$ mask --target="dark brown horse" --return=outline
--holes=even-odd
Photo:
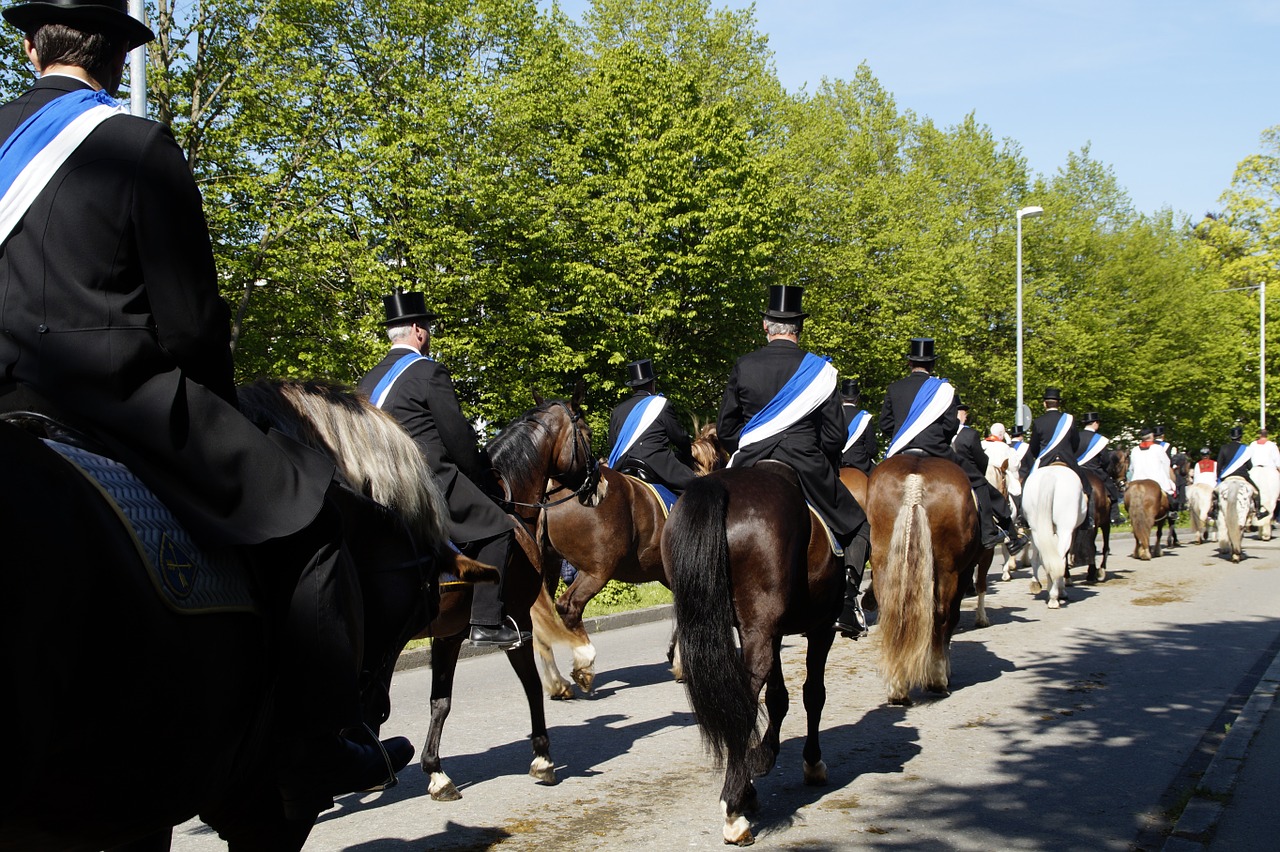
[[[1088,564],[1087,581],[1091,583],[1105,581],[1110,537],[1111,499],[1104,477],[1091,470],[1085,470],[1092,491],[1094,532],[1091,536],[1084,527],[1077,534],[1080,540],[1076,552],[1077,564],[1084,563]],[[1112,452],[1105,475],[1118,483],[1122,482],[1127,469],[1128,453],[1125,449]],[[1100,566],[1097,561],[1096,539],[1099,532],[1102,536],[1102,557]]]
[[[1169,515],[1169,497],[1154,480],[1143,479],[1128,482],[1124,492],[1124,505],[1132,526],[1135,543],[1133,558],[1145,561],[1162,555],[1161,540],[1162,532]],[[1151,534],[1154,526],[1155,532],[1154,548],[1151,542]]]
[[[962,597],[973,584],[975,568],[982,555],[976,506],[966,473],[951,460],[903,454],[879,463],[869,480],[866,508],[872,531],[871,562],[879,610],[880,664],[892,704],[910,704],[909,691],[918,685],[934,693],[947,694],[950,677],[949,643],[958,623]]]
[[[780,726],[789,705],[780,658],[782,636],[803,633],[808,639],[804,704],[809,719],[803,752],[805,784],[826,784],[826,769],[819,744],[820,719],[825,699],[824,668],[834,637],[833,623],[841,607],[844,582],[843,563],[834,556],[825,532],[812,518],[793,472],[783,464],[765,461],[749,468],[721,470],[697,479],[684,492],[663,529],[661,547],[673,591],[678,639],[688,693],[705,741],[727,767],[720,801],[724,817],[723,836],[726,843],[746,845],[754,841],[746,815],[758,804],[752,777],[766,774],[774,766],[780,746]],[[768,724],[756,745],[759,697],[764,688]]]
[[[553,477],[564,483],[570,497],[591,492],[594,461],[590,452],[590,431],[580,412],[581,388],[571,402],[556,400],[542,402],[506,426],[488,445],[491,460],[511,492],[545,494]],[[454,677],[461,648],[467,633],[472,596],[470,584],[444,584],[441,591],[440,614],[420,636],[431,636],[431,723],[421,762],[423,770],[431,776],[428,789],[432,798],[441,801],[457,800],[461,795],[441,766],[439,750],[443,727],[450,711]],[[534,756],[528,773],[541,783],[555,784],[554,764],[550,758],[543,695],[532,643],[525,643],[506,652],[509,660],[519,679],[530,711],[532,727],[531,740]],[[518,536],[504,586],[505,609],[523,631],[531,628],[530,610],[542,590],[541,559],[528,536]]]

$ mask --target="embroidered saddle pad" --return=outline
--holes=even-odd
[[[125,465],[80,448],[45,439],[44,443],[63,457],[96,487],[129,531],[149,577],[162,600],[172,609],[180,613],[259,612],[244,561],[235,549],[206,549],[198,546],[159,499]]]
[[[663,511],[664,519],[669,516],[670,511],[679,497],[664,485],[651,483],[629,474],[624,474],[635,483],[645,487],[655,496],[661,506]]]

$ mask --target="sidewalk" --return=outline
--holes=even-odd
[[[1276,656],[1229,730],[1163,847],[1163,852],[1232,852],[1274,849],[1280,836],[1280,710],[1271,713],[1280,685],[1280,656]]]

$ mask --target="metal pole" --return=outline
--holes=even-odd
[[[130,113],[135,116],[145,117],[147,113],[146,66],[146,45],[141,45],[131,50],[130,83]],[[129,0],[129,15],[145,24],[146,20],[145,0]]]
[[[1026,427],[1023,421],[1023,293],[1022,270],[1022,212],[1020,209],[1016,214],[1017,226],[1017,238],[1016,317],[1017,334],[1016,351],[1016,412],[1015,421],[1018,427]]]
[[[1259,284],[1260,320],[1260,428],[1266,429],[1266,329],[1265,304],[1265,279]]]

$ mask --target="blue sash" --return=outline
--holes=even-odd
[[[917,435],[945,413],[954,397],[954,390],[944,378],[928,377],[917,392],[905,419],[896,432],[886,453],[886,459],[898,452]]]
[[[1039,467],[1042,460],[1058,446],[1074,423],[1073,415],[1063,413],[1057,422],[1054,432],[1046,446],[1041,450],[1034,462],[1030,472],[1034,473]]]
[[[815,410],[827,400],[835,390],[838,374],[827,358],[806,352],[801,363],[796,371],[769,403],[747,421],[739,436],[739,452],[745,447],[781,433]],[[730,458],[728,466],[733,467],[734,457]]]
[[[1084,464],[1090,460],[1104,449],[1109,442],[1105,437],[1095,432],[1089,432],[1090,436],[1087,444],[1084,450],[1079,456],[1077,460],[1078,464]]]
[[[1232,458],[1219,474],[1218,481],[1220,482],[1227,477],[1233,474],[1239,466],[1241,466],[1249,453],[1249,447],[1244,444],[1240,444],[1236,452]]]
[[[608,467],[616,469],[617,464],[627,453],[635,441],[653,422],[666,402],[665,398],[660,395],[653,395],[643,399],[632,408],[621,427],[617,441],[607,461]],[[649,408],[656,408],[650,413]]]
[[[854,444],[864,431],[867,426],[870,416],[868,412],[864,410],[859,410],[849,424],[847,434],[847,440],[842,450],[846,451]]]
[[[408,367],[420,360],[430,360],[416,352],[410,352],[401,357],[388,371],[377,384],[370,395],[370,400],[375,407],[381,409],[390,390],[395,381],[401,376]]]

